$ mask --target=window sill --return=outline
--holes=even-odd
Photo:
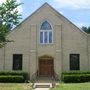
[[[39,43],[39,45],[45,46],[50,45],[54,45],[54,43]]]

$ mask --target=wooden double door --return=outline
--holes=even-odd
[[[39,75],[42,76],[52,76],[54,71],[54,67],[53,60],[52,58],[41,58],[43,59],[39,59]]]

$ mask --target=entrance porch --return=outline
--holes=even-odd
[[[50,56],[46,55],[39,57],[38,60],[38,71],[37,69],[36,73],[33,74],[31,78],[31,79],[35,84],[36,82],[43,83],[49,83],[59,80],[59,77],[54,70],[54,58]]]

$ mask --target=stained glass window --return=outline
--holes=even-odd
[[[52,28],[50,24],[46,21],[44,21],[41,26],[40,31],[40,43],[45,44],[53,43],[52,42],[53,37],[52,32]]]
[[[43,30],[51,30],[52,29],[50,24],[46,21],[44,22],[43,22],[40,29]]]

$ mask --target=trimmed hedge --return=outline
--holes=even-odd
[[[71,71],[67,72],[63,72],[62,75],[62,81],[66,83],[77,83],[86,82],[90,82],[90,72],[80,71]]]
[[[9,83],[20,83],[25,82],[26,79],[27,81],[27,73],[22,71],[0,71],[0,82],[3,82],[6,83],[4,82]]]
[[[0,76],[0,82],[5,83],[23,83],[25,81],[23,76]]]
[[[90,71],[65,71],[61,73],[63,74],[61,75],[68,75],[69,74],[70,75],[75,74],[73,75],[78,74],[90,74]]]
[[[8,76],[9,75],[13,76],[11,75],[23,76],[25,80],[26,78],[27,80],[27,73],[22,71],[0,71],[0,76],[3,75]]]

